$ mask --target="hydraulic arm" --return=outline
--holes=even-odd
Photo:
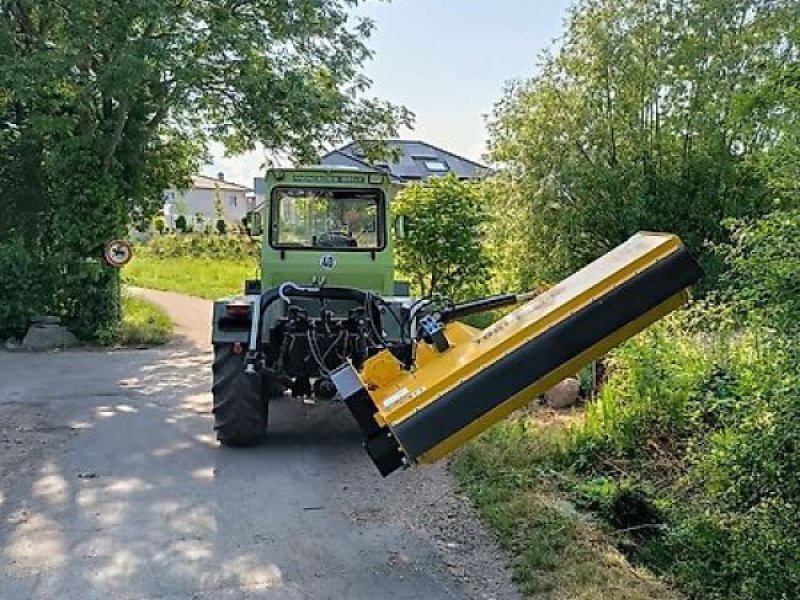
[[[676,236],[654,233],[641,233],[555,286],[533,297],[500,296],[423,315],[419,321],[420,340],[409,361],[403,361],[388,349],[375,354],[356,369],[351,363],[332,372],[331,377],[364,433],[366,449],[384,477],[405,464],[434,463],[552,386],[688,301],[688,288],[701,278],[701,268]],[[485,309],[509,305],[522,300],[526,303],[482,332],[454,320]]]

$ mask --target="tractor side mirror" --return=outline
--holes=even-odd
[[[247,213],[245,220],[245,226],[249,236],[253,237],[261,235],[263,230],[262,215],[260,210],[256,209]]]
[[[407,219],[405,215],[400,215],[395,217],[394,223],[394,227],[395,237],[398,239],[405,239],[407,234]]]

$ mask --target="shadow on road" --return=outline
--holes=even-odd
[[[3,600],[21,598],[97,599],[122,598],[409,598],[451,599],[465,597],[439,563],[433,546],[401,522],[354,521],[340,501],[345,496],[364,500],[383,482],[361,448],[359,433],[344,405],[329,403],[308,406],[284,397],[271,405],[271,436],[261,445],[246,449],[219,448],[213,436],[208,387],[209,356],[179,350],[126,353],[68,353],[45,356],[14,356],[0,362],[0,400],[19,412],[39,410],[40,418],[33,426],[51,432],[35,439],[40,445],[21,456],[0,479],[0,593]]]

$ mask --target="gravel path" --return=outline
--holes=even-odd
[[[271,408],[271,438],[261,446],[240,451],[218,447],[211,433],[208,331],[210,303],[162,292],[138,291],[167,309],[177,324],[179,339],[166,349],[116,352],[69,352],[41,355],[0,353],[0,598],[7,599],[159,599],[210,598],[514,600],[518,598],[501,554],[444,467],[409,470],[382,480],[361,448],[358,431],[343,406],[329,402],[308,406],[285,398]]]

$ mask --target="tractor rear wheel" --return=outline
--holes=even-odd
[[[265,386],[261,374],[248,374],[244,372],[245,366],[244,357],[234,352],[231,344],[219,344],[214,346],[213,379],[212,393],[213,399],[214,429],[221,444],[232,446],[244,446],[259,442],[265,436],[268,420],[268,399],[265,393]]]

